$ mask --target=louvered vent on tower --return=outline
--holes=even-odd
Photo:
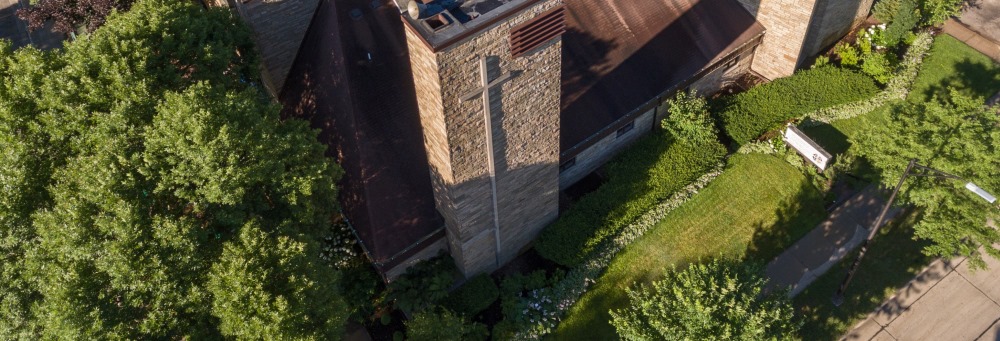
[[[566,29],[564,7],[560,6],[542,13],[533,19],[518,26],[510,31],[510,40],[512,57],[516,58],[538,47],[552,39],[564,33]]]

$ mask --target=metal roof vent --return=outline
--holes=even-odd
[[[510,41],[512,57],[516,58],[523,55],[544,44],[554,38],[561,35],[566,31],[565,15],[565,10],[564,6],[559,6],[540,14],[536,17],[514,28],[510,32]]]

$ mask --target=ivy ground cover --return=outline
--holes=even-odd
[[[608,269],[572,308],[552,338],[562,340],[614,340],[618,336],[610,324],[608,310],[626,307],[628,300],[624,290],[636,282],[649,282],[658,278],[665,268],[717,256],[739,258],[764,262],[771,259],[826,217],[820,192],[812,186],[801,172],[778,157],[759,154],[733,155],[725,172],[684,205],[675,210],[642,237],[629,246],[614,259]]]

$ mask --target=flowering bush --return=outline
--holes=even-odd
[[[349,266],[351,260],[359,256],[354,247],[356,240],[348,225],[344,222],[332,224],[330,230],[323,234],[322,247],[320,257],[338,269],[343,269]]]
[[[858,37],[857,42],[857,46],[860,51],[861,71],[873,78],[880,84],[886,84],[892,76],[892,72],[897,62],[894,54],[889,51],[889,47],[894,46],[897,42],[890,40],[886,33],[886,24],[879,24],[881,25],[872,26],[861,32]]]
[[[878,25],[870,26],[858,36],[858,41],[857,43],[862,52],[866,54],[876,52],[883,51],[890,45],[885,32],[886,28],[886,24],[880,24]]]

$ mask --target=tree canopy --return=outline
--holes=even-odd
[[[649,285],[627,290],[629,307],[611,312],[612,323],[623,340],[776,340],[793,339],[800,324],[794,321],[792,304],[784,293],[763,294],[765,281],[760,266],[747,263],[714,260],[707,263],[693,264],[682,270],[674,268],[667,271],[665,277]]]
[[[872,125],[851,141],[857,151],[882,172],[882,183],[888,187],[896,185],[910,159],[917,159],[920,164],[962,177],[995,194],[1000,193],[1000,119],[994,108],[984,107],[982,98],[974,98],[952,89],[949,100],[934,99],[924,103],[904,103],[893,109],[890,119],[881,125]],[[933,256],[950,257],[957,255],[969,255],[973,265],[985,266],[978,248],[983,245],[986,253],[1000,259],[1000,251],[993,246],[1000,241],[1000,232],[987,224],[988,219],[1000,219],[1000,210],[964,188],[966,182],[929,177],[911,177],[904,185],[897,202],[904,204],[911,204],[921,209],[922,217],[914,226],[916,237],[931,241],[925,249],[926,253]]]
[[[127,12],[112,14],[103,27],[55,52],[42,52],[29,47],[12,51],[9,43],[0,42],[0,308],[0,339],[54,338],[61,339],[258,338],[267,336],[276,339],[336,338],[349,311],[337,290],[338,271],[320,258],[323,240],[332,232],[340,167],[324,156],[325,148],[304,120],[280,120],[278,109],[255,84],[257,66],[249,31],[226,9],[208,10],[186,1],[140,0]]]

